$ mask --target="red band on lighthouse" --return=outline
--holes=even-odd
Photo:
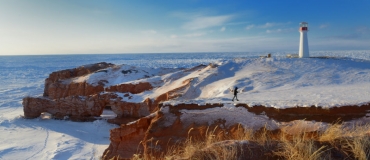
[[[309,29],[306,27],[300,27],[300,31],[307,31]]]

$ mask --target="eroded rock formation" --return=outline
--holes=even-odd
[[[314,121],[332,123],[339,121],[348,121],[361,118],[366,117],[370,110],[370,104],[354,105],[350,105],[338,107],[326,108],[313,106],[309,107],[298,107],[300,106],[290,108],[282,109],[278,109],[271,107],[259,106],[255,106],[251,107],[245,104],[238,104],[237,107],[245,107],[249,112],[254,113],[258,115],[263,114],[272,119],[276,120],[280,122],[291,122],[289,121],[304,119],[308,121]]]
[[[103,155],[103,159],[110,159],[110,158],[119,156],[122,158],[130,158],[136,153],[143,153],[144,151],[144,147],[141,142],[143,142],[143,140],[152,120],[156,114],[155,114],[144,117],[139,119],[139,120],[132,122],[128,124],[123,124],[118,128],[116,128],[110,131],[110,138],[111,142],[109,146],[105,151]]]
[[[40,116],[42,112],[47,112],[53,115],[54,118],[62,119],[67,118],[78,121],[84,121],[93,120],[93,116],[100,116],[102,113],[105,106],[104,101],[101,101],[101,98],[98,94],[93,96],[82,97],[80,96],[71,96],[59,99],[53,100],[46,98],[37,98],[27,97],[23,99],[24,115],[27,118],[36,118]]]
[[[134,94],[142,93],[142,92],[153,89],[153,86],[148,82],[140,82],[142,83],[134,84],[123,84],[111,86],[105,89],[105,91],[110,92],[119,92],[124,93],[128,92]]]
[[[256,108],[243,104],[238,105],[226,104],[206,104],[202,105],[194,104],[186,104],[185,103],[172,105],[168,104],[160,104],[161,108],[157,113],[126,125],[122,125],[118,128],[111,131],[111,143],[109,147],[105,152],[105,158],[108,159],[118,155],[121,158],[130,158],[134,154],[140,153],[146,156],[159,156],[167,151],[171,146],[182,144],[187,138],[191,137],[195,140],[205,139],[210,133],[221,136],[236,137],[240,129],[253,128],[256,130],[266,127],[273,132],[281,132],[287,134],[294,134],[292,128],[304,127],[298,131],[305,131],[314,133],[320,129],[320,125],[316,125],[315,120],[318,123],[326,122],[331,123],[338,122],[338,120],[347,121],[365,117],[369,109],[369,104],[358,106],[352,106],[337,107],[321,110],[321,107],[299,107],[279,110],[269,107],[257,106]],[[355,108],[353,114],[348,114],[350,108]],[[297,120],[309,120],[301,123],[295,121]],[[252,143],[252,147],[259,148]]]
[[[84,121],[93,120],[101,115],[104,109],[108,107],[118,116],[114,119],[110,119],[107,121],[121,126],[110,131],[110,136],[111,143],[104,153],[103,159],[109,159],[115,157],[130,158],[136,153],[141,153],[145,156],[151,155],[158,156],[172,146],[183,142],[189,137],[196,139],[203,139],[211,132],[227,136],[232,136],[237,134],[239,128],[251,128],[257,130],[263,127],[273,130],[286,130],[293,120],[302,120],[331,123],[339,120],[346,121],[366,117],[370,108],[370,103],[359,106],[346,106],[329,108],[315,107],[297,107],[282,109],[260,106],[251,106],[241,103],[235,105],[221,99],[219,103],[207,103],[207,96],[203,100],[201,88],[213,88],[219,86],[209,86],[205,84],[223,80],[218,70],[218,65],[202,65],[187,69],[141,69],[131,66],[119,66],[108,63],[98,63],[91,65],[87,65],[72,69],[54,72],[45,80],[45,89],[42,97],[27,97],[23,98],[24,115],[27,119],[39,117],[41,113],[48,112],[55,118],[62,119],[67,118],[77,121]],[[222,86],[227,91],[207,90],[217,95],[228,94],[227,87]],[[221,72],[234,70],[240,64],[230,64],[229,68],[219,71]],[[310,132],[320,129],[315,125],[310,125]],[[201,99],[199,104],[192,99]],[[284,128],[281,123],[288,123]],[[227,74],[226,79],[233,75]]]
[[[62,119],[68,117],[73,120],[79,121],[94,120],[94,117],[97,117],[101,115],[104,108],[110,106],[115,113],[120,117],[125,117],[125,116],[137,118],[149,115],[154,110],[150,103],[149,99],[142,102],[125,102],[117,93],[136,94],[153,89],[152,85],[148,82],[144,82],[133,84],[121,84],[109,86],[104,85],[109,81],[101,80],[94,85],[87,82],[86,80],[74,82],[74,80],[96,72],[101,72],[101,70],[117,66],[103,62],[95,64],[82,66],[77,68],[64,70],[51,73],[45,81],[45,87],[43,97],[26,97],[23,99],[24,113],[25,118],[34,118],[39,117],[42,112],[47,112],[53,115],[54,118]]]
[[[45,87],[43,97],[25,97],[23,101],[24,113],[25,118],[37,118],[41,113],[46,112],[50,113],[55,118],[62,118],[69,117],[73,120],[81,121],[92,120],[96,117],[100,116],[104,108],[110,107],[117,116],[115,120],[108,120],[113,123],[120,124],[123,117],[128,119],[144,117],[158,110],[158,105],[161,101],[165,101],[179,97],[183,93],[179,92],[190,86],[190,81],[186,80],[182,83],[167,90],[165,89],[163,93],[151,96],[150,93],[145,97],[135,95],[161,87],[162,79],[151,80],[150,78],[156,75],[149,73],[151,72],[162,75],[174,72],[174,75],[170,75],[166,81],[175,81],[195,71],[205,68],[206,66],[202,65],[187,69],[160,69],[144,68],[142,69],[131,66],[123,65],[116,65],[102,62],[96,64],[86,65],[72,69],[63,70],[51,73],[45,81]],[[130,82],[125,84],[126,78]]]
[[[79,83],[62,83],[62,80],[65,80],[86,75],[97,71],[103,69],[114,66],[114,64],[102,62],[100,63],[99,63],[88,65],[77,67],[77,68],[58,71],[51,73],[47,79],[45,80],[44,97],[48,97],[52,99],[62,98],[65,97],[75,95],[89,95],[103,91],[103,87],[101,86],[92,86],[88,84],[85,83],[87,82]]]

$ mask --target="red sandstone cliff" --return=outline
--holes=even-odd
[[[370,104],[358,106],[344,106],[339,108],[335,107],[330,109],[324,109],[313,107],[298,107],[280,110],[269,107],[258,106],[256,107],[249,107],[248,105],[242,104],[232,107],[234,105],[228,104],[207,104],[203,105],[193,104],[178,104],[174,106],[161,104],[161,108],[157,113],[126,125],[122,125],[118,128],[111,131],[111,144],[104,153],[104,159],[108,159],[114,157],[127,158],[131,158],[133,154],[140,153],[144,155],[151,155],[158,156],[163,153],[173,145],[181,144],[186,138],[191,137],[194,139],[204,139],[208,133],[213,132],[217,135],[224,136],[237,136],[239,128],[254,128],[259,129],[267,126],[270,130],[280,130],[286,133],[286,125],[294,128],[295,120],[307,119],[310,121],[318,121],[333,123],[339,120],[349,121],[365,117],[370,108]],[[313,132],[319,129],[312,126],[306,126],[306,131]],[[281,122],[286,122],[283,126]]]
[[[110,63],[100,62],[102,63],[98,63],[89,65],[81,66],[76,68],[53,72],[49,76],[45,81],[44,95],[45,97],[49,97],[53,99],[61,98],[73,95],[91,95],[88,93],[97,93],[103,90],[101,86],[96,87],[96,88],[85,83],[79,84],[64,84],[60,81],[89,74],[99,70],[114,66],[114,65]]]
[[[133,95],[140,94],[144,92],[153,90],[156,87],[162,87],[158,84],[164,83],[162,79],[145,81],[156,75],[149,75],[149,72],[154,72],[160,75],[180,71],[177,76],[170,76],[169,79],[173,81],[196,70],[202,69],[207,66],[197,66],[193,68],[184,70],[176,69],[147,69],[147,70],[123,65],[119,66],[103,62],[101,63],[87,65],[71,69],[54,72],[53,71],[45,81],[44,97],[27,97],[23,99],[24,113],[25,118],[36,118],[43,112],[48,112],[55,118],[73,117],[73,120],[81,121],[88,120],[92,120],[96,117],[100,116],[105,107],[110,107],[117,115],[117,120],[109,120],[112,122],[120,124],[120,118],[138,118],[146,116],[156,111],[160,102],[176,98],[181,95],[180,91],[185,89],[190,86],[190,81],[185,81],[177,86],[158,95],[150,96],[150,92],[146,99],[132,100]],[[120,83],[116,81],[126,77],[133,83]],[[100,73],[100,77],[89,81],[89,77],[96,75]],[[115,81],[112,86],[112,81]],[[105,77],[103,75],[112,77]]]
[[[81,121],[91,120],[95,116],[100,116],[102,113],[105,107],[104,103],[99,95],[95,95],[91,96],[84,97],[76,96],[71,96],[59,99],[53,100],[46,98],[37,98],[27,97],[23,99],[24,115],[27,118],[36,118],[40,116],[42,112],[47,112],[53,115],[54,118],[62,119],[65,118],[71,118],[72,120]]]

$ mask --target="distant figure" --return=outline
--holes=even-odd
[[[233,101],[234,101],[234,97],[237,101],[239,101],[237,97],[237,93],[238,93],[237,89],[239,88],[235,87],[234,91],[232,92],[234,92],[234,96],[232,100]]]

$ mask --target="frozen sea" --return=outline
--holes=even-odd
[[[117,126],[110,124],[103,120],[99,120],[92,122],[74,122],[68,121],[36,118],[38,119],[23,119],[22,98],[26,96],[35,96],[42,95],[44,87],[44,81],[51,72],[64,69],[74,68],[82,65],[100,62],[107,62],[117,64],[126,64],[136,66],[157,68],[162,67],[178,68],[195,66],[201,64],[207,64],[223,60],[227,60],[237,58],[252,58],[267,54],[267,52],[241,52],[239,53],[189,53],[127,54],[101,54],[79,55],[43,55],[21,56],[0,56],[0,99],[0,159],[8,160],[17,159],[99,159],[103,152],[109,146],[109,130]],[[309,55],[316,56],[343,57],[357,59],[370,60],[370,50],[363,51],[312,51]],[[272,56],[284,56],[293,52],[271,52]]]

